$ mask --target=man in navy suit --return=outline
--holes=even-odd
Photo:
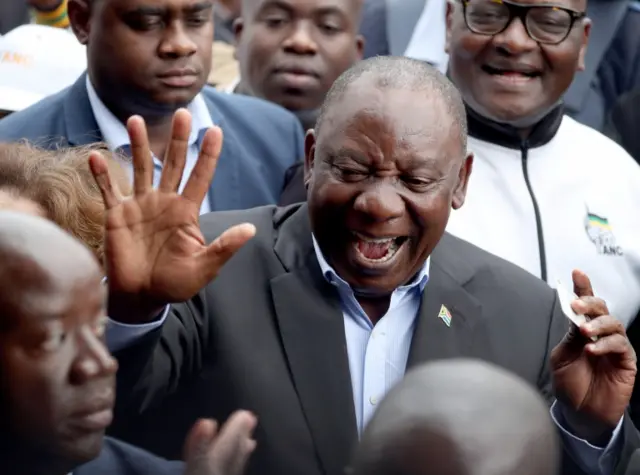
[[[104,433],[113,416],[116,364],[102,341],[106,310],[106,292],[99,265],[89,250],[51,222],[28,214],[38,214],[37,209],[26,212],[16,204],[15,211],[0,211],[0,352],[0,464],[2,473],[26,475],[230,475],[240,475],[256,443],[251,438],[256,422],[255,416],[243,411],[235,412],[218,434],[215,421],[199,420],[191,431],[186,444],[186,464],[167,461],[124,443],[104,438]]]
[[[28,140],[45,147],[74,146],[104,141],[112,149],[131,155],[125,124],[131,115],[141,115],[149,125],[149,144],[155,161],[155,175],[158,180],[167,147],[173,112],[182,107],[189,109],[193,118],[188,143],[182,144],[188,151],[185,176],[189,176],[197,157],[205,131],[215,125],[222,129],[225,137],[215,179],[207,199],[203,202],[202,211],[240,209],[276,203],[282,188],[286,169],[303,157],[303,131],[294,116],[279,107],[257,99],[219,93],[205,85],[210,68],[213,36],[213,0],[69,0],[68,12],[73,30],[79,41],[87,47],[88,71],[73,86],[22,111],[0,121],[0,141]],[[122,160],[129,166],[130,160]]]

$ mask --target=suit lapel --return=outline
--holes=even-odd
[[[325,473],[341,473],[348,463],[353,445],[357,440],[356,423],[347,351],[343,317],[337,292],[322,276],[311,242],[311,233],[306,216],[307,212],[305,205],[286,221],[287,229],[280,233],[276,245],[276,252],[290,271],[271,280],[272,294],[279,328],[294,384],[322,465]]]
[[[242,190],[240,184],[240,174],[238,164],[239,158],[243,156],[240,141],[234,131],[227,127],[226,122],[221,114],[217,111],[215,106],[208,96],[203,92],[203,96],[215,125],[222,129],[224,135],[223,146],[218,161],[214,178],[208,194],[210,205],[212,210],[218,210],[241,209],[241,192],[249,192],[246,190]]]
[[[67,134],[67,139],[70,146],[80,146],[92,144],[104,140],[92,110],[86,86],[87,74],[83,73],[80,77],[70,88],[63,106],[63,111]]]
[[[450,358],[479,357],[486,353],[488,345],[488,335],[482,322],[482,309],[479,302],[465,289],[464,285],[473,275],[466,275],[464,267],[460,272],[456,262],[458,256],[449,256],[448,240],[445,236],[432,256],[429,280],[424,291],[408,359],[407,369],[428,361]],[[438,316],[443,306],[451,315],[450,327]],[[446,269],[441,263],[447,261]],[[453,274],[448,270],[453,269]]]

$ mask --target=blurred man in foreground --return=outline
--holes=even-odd
[[[37,204],[27,208],[24,201],[16,200],[12,211],[5,211],[11,205],[4,194],[0,222],[0,304],[3,310],[0,319],[0,454],[3,472],[25,475],[89,475],[104,473],[111,475],[241,475],[244,464],[255,446],[250,437],[256,422],[253,416],[245,412],[236,413],[218,435],[214,421],[200,420],[190,434],[186,447],[187,464],[165,461],[124,443],[104,438],[104,430],[111,423],[115,392],[114,384],[117,364],[103,344],[106,307],[106,289],[102,284],[102,272],[95,258],[87,248],[52,223],[23,213],[38,213]]]
[[[558,440],[544,401],[531,386],[509,372],[480,361],[466,360],[451,360],[426,364],[409,372],[401,383],[389,393],[366,428],[352,464],[352,475],[553,475],[558,473],[559,461]],[[514,419],[519,421],[518,429],[514,430]]]

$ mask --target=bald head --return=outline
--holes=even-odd
[[[323,122],[335,107],[339,108],[342,101],[347,93],[362,88],[374,87],[379,90],[400,90],[422,94],[426,98],[434,100],[444,106],[444,111],[448,114],[451,124],[459,136],[463,149],[466,149],[467,132],[466,111],[461,97],[456,87],[442,74],[428,63],[405,57],[379,56],[361,61],[346,71],[334,82],[325,99],[317,123],[316,132],[319,133]],[[435,127],[440,124],[431,124]]]
[[[3,309],[2,318],[27,314],[33,315],[45,313],[54,313],[65,304],[64,300],[78,288],[94,281],[98,287],[101,279],[100,268],[94,256],[85,246],[51,222],[42,218],[18,212],[0,210],[0,260],[3,264],[0,268],[0,305]],[[3,327],[17,322],[1,321]]]
[[[425,365],[407,374],[402,383],[389,393],[372,419],[364,434],[353,463],[354,475],[547,475],[556,473],[559,457],[556,436],[547,407],[535,390],[514,375],[486,363],[467,360],[449,360]]]

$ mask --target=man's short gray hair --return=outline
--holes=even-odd
[[[349,87],[365,76],[369,76],[378,88],[415,91],[415,92],[426,91],[433,93],[441,100],[453,123],[458,126],[462,147],[466,151],[467,133],[467,124],[465,106],[458,90],[449,79],[432,66],[425,62],[405,57],[379,56],[358,62],[352,67],[343,73],[334,83],[326,96],[317,121],[316,130],[320,130],[324,119],[330,109],[339,105]]]

